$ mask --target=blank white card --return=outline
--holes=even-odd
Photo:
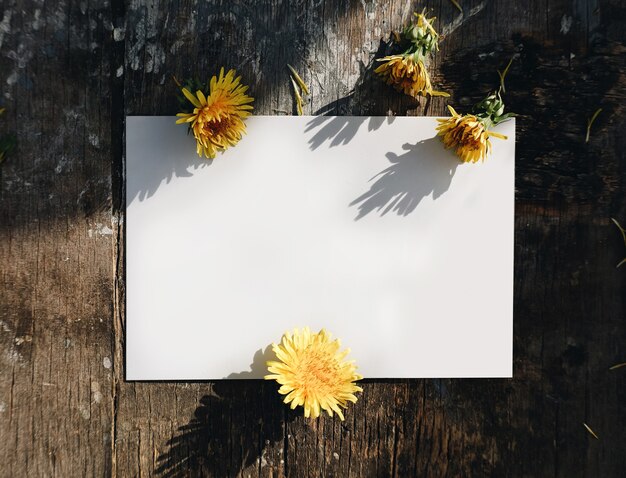
[[[510,120],[497,128],[508,140],[493,139],[493,151],[484,163],[464,164],[437,139],[435,117],[256,117],[247,120],[248,132],[240,143],[212,161],[197,158],[194,138],[171,117],[127,117],[126,156],[127,209],[126,214],[126,378],[132,380],[262,378],[271,350],[267,347],[289,329],[308,326],[315,331],[325,327],[348,348],[365,378],[445,377],[511,377],[512,371],[515,122]]]

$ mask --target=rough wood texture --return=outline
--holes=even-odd
[[[391,476],[622,476],[626,465],[626,368],[608,371],[614,363],[626,361],[625,270],[614,268],[626,251],[610,216],[626,222],[625,183],[626,7],[622,1],[462,1],[463,16],[446,0],[417,3],[397,0],[144,1],[58,2],[0,0],[0,105],[8,108],[0,129],[17,133],[18,148],[0,168],[0,476],[312,476],[362,477]],[[294,110],[285,64],[293,64],[313,90],[305,113],[444,115],[445,99],[414,101],[392,91],[371,76],[372,58],[385,52],[385,39],[424,7],[432,10],[446,36],[430,69],[438,85],[454,94],[449,102],[464,110],[498,82],[496,72],[515,54],[506,87],[510,109],[524,115],[518,120],[514,380],[395,380],[364,383],[364,394],[343,423],[326,417],[311,423],[282,406],[272,384],[252,381],[204,383],[126,383],[123,368],[124,292],[123,130],[125,114],[175,114],[171,75],[207,77],[223,65],[238,68],[250,85],[258,114],[292,114]],[[147,194],[177,170],[153,172]],[[585,144],[586,119],[599,107],[604,108]],[[585,421],[600,436],[597,441],[582,426]],[[471,253],[471,240],[460,237],[459,244]]]
[[[0,79],[2,94],[0,101],[8,109],[0,123],[2,132],[13,131],[19,140],[17,150],[0,166],[0,463],[1,476],[99,476],[109,473],[113,457],[111,435],[113,417],[112,366],[115,340],[112,321],[113,245],[111,206],[111,106],[109,97],[110,7],[31,2],[0,2]]]

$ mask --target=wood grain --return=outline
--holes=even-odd
[[[620,1],[462,1],[462,16],[449,1],[225,0],[58,2],[0,0],[0,105],[7,108],[0,130],[16,132],[19,146],[0,168],[0,476],[240,476],[244,477],[527,476],[621,476],[625,468],[626,369],[608,370],[611,365],[626,360],[625,271],[614,267],[624,256],[624,244],[610,217],[626,222],[624,136],[626,6]],[[286,64],[293,64],[313,90],[305,114],[402,115],[444,115],[446,102],[464,111],[498,83],[497,73],[514,56],[507,82],[507,105],[519,115],[517,136],[514,367],[513,380],[367,380],[361,400],[348,411],[345,423],[326,417],[312,423],[281,405],[273,384],[254,381],[201,383],[131,383],[124,381],[124,115],[170,115],[178,111],[171,76],[207,78],[222,66],[237,68],[251,87],[257,114],[294,114]],[[370,74],[374,58],[385,54],[390,31],[400,29],[415,11],[431,10],[445,35],[430,68],[436,85],[452,93],[452,98],[414,101],[389,89]],[[599,107],[604,108],[585,144],[586,120]],[[155,177],[147,192],[176,172],[174,168]],[[459,246],[471,249],[471,238],[460,237]],[[600,437],[596,440],[582,425],[586,422]]]
[[[111,107],[109,97],[110,8],[35,2],[1,2],[0,13],[0,80],[7,121],[2,121],[2,130],[16,133],[18,149],[5,160],[0,171],[0,449],[0,475],[10,477],[41,476],[101,476],[111,472],[113,407],[113,356],[115,340],[112,323],[113,268],[113,244],[111,206]]]

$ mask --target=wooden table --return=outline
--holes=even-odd
[[[355,1],[328,0],[260,1],[70,1],[1,0],[0,5],[0,104],[7,107],[0,131],[17,133],[19,146],[0,168],[0,476],[39,476],[347,476],[370,477],[399,476],[623,476],[626,465],[626,368],[609,371],[609,366],[626,361],[625,269],[615,269],[626,249],[611,216],[626,223],[625,6],[623,1],[462,1],[463,15],[447,0],[413,3],[399,0]],[[508,107],[522,116],[518,119],[515,269],[514,380],[394,380],[365,382],[362,397],[343,422],[325,417],[311,423],[282,405],[273,384],[253,381],[202,383],[129,383],[124,380],[124,115],[172,115],[178,110],[172,76],[205,78],[223,65],[237,68],[251,86],[257,114],[294,114],[286,63],[293,64],[313,90],[304,112],[349,115],[444,115],[446,99],[413,100],[394,92],[371,75],[371,59],[386,52],[383,40],[425,5],[446,35],[430,68],[436,85],[453,94],[449,102],[464,111],[498,83],[497,72],[515,55],[506,85]],[[586,121],[599,107],[603,108],[585,143]],[[460,231],[458,244],[472,254],[472,239]],[[153,186],[177,173],[175,166],[157,177]],[[600,438],[594,438],[582,424],[587,423]]]

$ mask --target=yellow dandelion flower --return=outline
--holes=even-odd
[[[224,76],[224,68],[221,68],[219,77],[213,76],[210,81],[208,97],[200,89],[194,94],[186,88],[182,88],[182,93],[194,107],[192,113],[178,113],[177,124],[190,123],[190,129],[193,133],[197,143],[197,153],[211,159],[215,157],[218,151],[223,151],[231,146],[235,146],[242,137],[246,130],[244,120],[251,114],[253,98],[245,94],[248,88],[240,83],[241,77],[235,77],[235,70],[230,70]]]
[[[396,43],[403,49],[403,53],[387,56],[378,60],[383,63],[373,71],[384,79],[386,83],[394,87],[399,91],[413,97],[421,95],[442,96],[450,96],[446,93],[433,90],[426,66],[426,61],[430,52],[437,50],[439,36],[433,26],[434,18],[428,18],[423,14],[416,14],[417,21],[404,29],[400,35],[396,35]]]
[[[388,85],[393,86],[399,91],[413,97],[428,95],[449,97],[447,93],[433,90],[428,72],[424,64],[421,60],[416,60],[413,55],[391,55],[378,60],[383,63],[373,71],[382,77]]]
[[[475,115],[470,114],[462,115],[458,114],[450,105],[448,107],[453,117],[442,119],[436,119],[440,124],[437,128],[438,134],[442,139],[446,148],[452,148],[463,162],[470,162],[474,163],[485,158],[491,148],[490,136],[502,139],[507,139],[507,137],[501,134],[487,130],[484,120]]]
[[[344,421],[344,416],[340,407],[347,408],[347,402],[357,402],[355,392],[362,392],[362,388],[353,383],[363,377],[355,372],[356,366],[353,361],[344,360],[349,353],[349,349],[340,351],[341,344],[338,339],[332,340],[331,335],[324,329],[317,333],[311,333],[308,327],[301,330],[295,329],[293,334],[285,333],[280,344],[273,344],[273,349],[279,361],[267,362],[269,374],[264,377],[268,380],[276,380],[281,386],[278,393],[285,395],[284,403],[291,403],[292,410],[299,406],[304,406],[304,417],[317,418],[324,409],[331,417],[335,413]]]
[[[463,162],[474,162],[483,161],[491,149],[490,137],[507,140],[506,136],[490,130],[490,128],[516,115],[510,112],[505,113],[505,105],[500,94],[504,91],[504,83],[505,77],[512,63],[511,59],[503,72],[497,71],[500,78],[500,86],[498,90],[490,94],[474,107],[475,114],[460,115],[450,105],[448,108],[453,117],[436,120],[440,123],[436,129],[446,148],[452,148]]]

